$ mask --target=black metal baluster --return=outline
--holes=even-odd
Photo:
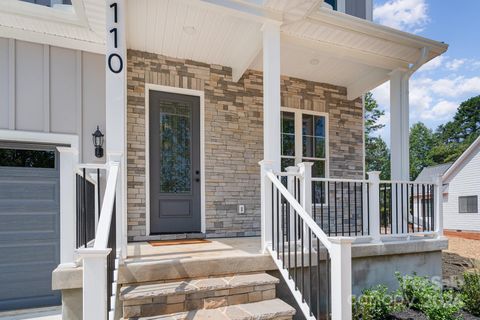
[[[97,199],[98,215],[97,219],[99,220],[100,219],[101,203],[101,183],[100,168],[97,168]]]
[[[396,183],[395,186],[395,206],[396,228],[396,233],[399,233],[399,229],[398,218],[399,217],[398,212],[398,183]]]
[[[302,301],[305,302],[304,295],[304,282],[305,284],[304,277],[305,277],[304,272],[304,247],[305,249],[304,240],[304,233],[305,223],[302,218],[301,221],[301,227],[300,231],[301,245],[301,289]]]
[[[294,268],[294,278],[295,286],[296,290],[298,288],[297,281],[298,278],[297,273],[298,270],[297,265],[297,231],[298,233],[297,224],[297,219],[298,219],[296,210],[294,210]]]
[[[86,209],[87,211],[87,202],[86,179],[86,168],[83,168],[83,186],[82,184],[83,190],[83,225],[84,231],[83,229],[84,241],[84,247],[87,248],[87,214]]]
[[[344,194],[343,196],[344,189],[343,180],[340,185],[341,191],[341,214],[342,232],[342,236],[344,235],[345,229],[344,222],[345,218],[344,205]]]
[[[338,234],[338,225],[337,220],[338,222],[337,202],[337,182],[333,182],[334,184],[334,202],[335,206],[334,215],[335,236],[339,235]]]
[[[276,209],[277,207],[276,214],[276,234],[277,252],[277,259],[281,258],[280,257],[280,249],[279,238],[280,234],[279,225],[280,214],[279,201],[280,201],[279,196],[279,191],[280,190],[276,189]]]
[[[321,300],[320,289],[320,274],[321,276],[320,269],[320,242],[318,236],[317,239],[317,279],[316,283],[318,284],[317,289],[316,295],[317,299],[316,300],[317,306],[316,319],[320,319],[320,306]]]
[[[414,226],[415,222],[414,207],[414,186],[415,185],[411,184],[410,189],[410,214],[412,218],[412,224],[411,222],[412,228],[412,233],[416,232],[415,231],[415,227]]]
[[[370,234],[370,196],[369,198],[370,190],[370,184],[368,183],[366,184],[367,194],[367,230],[369,236]],[[363,196],[363,193],[362,194]]]
[[[275,223],[275,214],[274,195],[275,197],[274,189],[274,185],[275,184],[271,183],[271,234],[272,246],[272,250],[275,251],[276,250],[275,241],[274,242],[275,237],[274,226],[275,226],[274,221]]]
[[[326,182],[327,192],[327,200],[328,198],[327,205],[327,211],[328,235],[331,236],[331,215],[330,211],[331,211],[330,186],[330,182]]]
[[[290,246],[291,246],[290,241],[290,205],[291,204],[287,203],[286,214],[286,231],[288,254],[288,269],[289,279],[291,279],[291,276],[290,271],[291,267]]]
[[[416,194],[417,202],[417,232],[420,232],[420,207],[419,184],[416,185],[417,196]]]
[[[383,212],[384,220],[384,231],[386,235],[387,233],[387,225],[388,221],[387,216],[388,218],[387,205],[387,185],[385,182],[384,187],[384,208]]]
[[[422,184],[422,231],[425,231],[426,226],[425,222],[426,214],[425,216],[426,210],[426,205],[425,190],[425,186],[426,185]]]
[[[351,204],[350,187],[350,182],[347,182],[347,193],[348,211],[348,235],[351,236]]]
[[[401,188],[401,228],[403,234],[404,232],[404,192],[403,188],[404,184],[402,183],[400,184]],[[408,228],[408,225],[407,226]]]
[[[358,234],[358,229],[357,212],[357,184],[355,181],[354,186],[354,224],[355,228],[354,235],[357,236]]]
[[[282,265],[284,269],[285,267],[285,200],[282,194],[281,195],[281,214],[282,212],[281,219],[282,219],[281,223],[281,227],[282,241],[281,239],[282,247]]]
[[[320,212],[321,218],[321,227],[323,231],[324,229],[324,207],[325,197],[323,193],[323,183],[325,182],[321,182],[320,185],[320,206],[321,214]]]
[[[310,308],[310,312],[311,312],[312,300],[313,293],[312,288],[313,276],[312,257],[312,232],[310,228],[309,227],[308,236],[309,245],[308,247],[309,253],[308,258],[309,256],[309,261],[308,265],[309,271],[309,294],[308,296],[309,302],[308,304]]]
[[[316,223],[318,224],[317,218],[316,207],[316,182],[314,181],[312,181],[312,194],[313,202],[312,200],[313,212],[313,218],[315,222]]]

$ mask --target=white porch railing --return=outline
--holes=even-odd
[[[108,176],[106,181],[105,190],[98,220],[92,242],[90,245],[83,244],[77,251],[83,262],[83,319],[88,320],[94,319],[99,320],[114,319],[116,310],[117,286],[116,287],[119,251],[117,248],[116,229],[117,213],[115,202],[119,167],[119,163],[115,162],[111,162],[106,166],[100,166],[104,169],[108,170]],[[81,165],[85,177],[85,169],[96,169],[100,167],[96,165]],[[85,214],[83,219],[87,219],[87,208],[84,208]],[[87,239],[85,235],[85,243],[88,243]],[[86,230],[84,234],[88,234]]]
[[[260,162],[262,169],[262,247],[270,253],[301,309],[307,319],[351,319],[351,242],[356,241],[363,242],[367,241],[376,242],[415,239],[423,237],[439,237],[443,235],[442,209],[442,182],[440,178],[433,183],[425,182],[395,181],[380,181],[379,172],[370,172],[367,179],[347,179],[311,178],[311,163],[302,163],[295,167],[287,168],[287,172],[274,172],[267,161]]]
[[[305,317],[311,320],[324,318],[338,320],[351,320],[351,306],[349,302],[351,295],[351,238],[343,237],[329,238],[312,218],[307,209],[311,200],[311,163],[299,164],[300,172],[275,173],[269,168],[267,163],[262,162],[262,205],[262,247],[270,253]],[[287,177],[289,182],[288,189],[282,184],[281,177]]]

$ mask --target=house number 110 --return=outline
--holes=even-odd
[[[108,66],[111,72],[115,73],[119,73],[122,71],[123,67],[123,62],[122,58],[119,54],[115,53],[111,53],[108,58]],[[116,50],[118,47],[118,35],[117,28],[115,27],[110,30],[110,34],[112,34],[113,35],[114,47]],[[113,20],[116,25],[118,22],[117,3],[115,2],[110,5],[111,10],[112,8],[113,10]],[[114,64],[115,60],[116,61],[118,62]]]

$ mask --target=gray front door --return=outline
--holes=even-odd
[[[149,107],[150,199],[150,230],[152,234],[201,232],[201,192],[200,133],[200,101],[199,97],[154,91],[150,91],[149,102]]]
[[[0,310],[5,310],[56,305],[60,304],[60,293],[51,289],[52,273],[59,263],[60,246],[59,227],[60,214],[59,205],[59,174],[57,156],[55,149],[51,147],[8,145],[0,141],[0,282],[1,286],[0,295]]]

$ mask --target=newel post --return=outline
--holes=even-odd
[[[352,308],[351,304],[352,290],[352,269],[351,246],[353,239],[346,237],[335,237],[330,238],[331,246],[330,254],[331,258],[331,293],[332,315],[332,320],[343,320],[352,319]]]
[[[298,164],[300,176],[301,176],[300,197],[300,203],[307,213],[312,217],[312,169],[313,163],[309,162],[304,162]]]
[[[271,172],[275,162],[270,160],[263,160],[259,162],[261,169],[261,249],[264,254],[268,246],[272,246],[272,234],[271,229],[272,223],[272,184],[270,180],[267,176],[267,172]]]
[[[287,176],[287,188],[290,194],[294,196],[296,199],[296,193],[295,195],[296,188],[295,183],[296,185],[296,177],[294,176]],[[295,222],[295,218],[294,214],[290,214],[289,222],[290,228],[290,239],[292,239],[293,240],[295,235],[295,231],[293,227]],[[289,173],[298,173],[299,168],[294,166],[291,166],[286,168],[286,172]],[[293,207],[291,205],[290,207],[290,212],[293,213],[294,211]]]
[[[89,320],[93,319],[98,320],[107,320],[108,315],[107,304],[107,257],[111,250],[112,249],[99,249],[87,248],[85,249],[79,249],[78,252],[83,260],[83,320]]]
[[[369,192],[369,204],[370,208],[369,213],[369,218],[370,234],[372,241],[376,242],[380,242],[380,197],[379,193],[380,187],[380,171],[373,171],[368,173],[370,187]]]
[[[435,233],[436,231],[438,237],[442,237],[443,235],[443,183],[442,176],[437,176],[435,180],[434,192],[435,210]]]

